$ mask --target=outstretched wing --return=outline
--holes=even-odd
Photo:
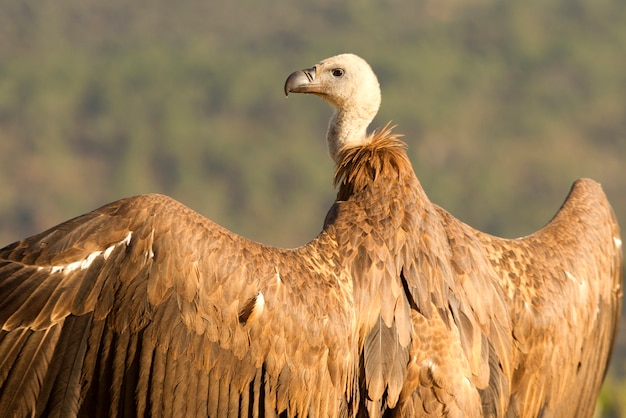
[[[509,409],[520,416],[534,416],[544,414],[552,416],[592,416],[595,405],[595,401],[608,365],[620,317],[622,289],[622,254],[620,234],[615,216],[599,184],[591,180],[583,179],[575,183],[562,207],[549,224],[535,234],[516,240],[506,240],[480,235],[488,250],[494,267],[499,271],[503,286],[508,295],[513,323],[513,336],[517,354],[512,367],[516,370],[511,383],[511,403]]]
[[[175,201],[161,195],[144,195],[115,202],[0,250],[0,411],[12,411],[15,416],[176,416],[269,415],[286,410],[291,414],[338,415],[352,401],[354,352],[352,325],[351,295],[343,287],[343,278],[331,268],[336,252],[335,244],[323,234],[309,245],[293,250],[281,250],[250,242],[218,226]]]
[[[619,230],[612,210],[600,186],[591,180],[577,181],[562,208],[545,228],[525,238],[511,240],[494,237],[467,226],[440,208],[427,202],[421,210],[408,212],[422,214],[404,248],[410,254],[403,257],[402,276],[412,308],[412,341],[406,379],[402,394],[402,413],[408,416],[499,416],[507,412],[517,416],[590,416],[607,367],[615,337],[621,308],[622,256]]]

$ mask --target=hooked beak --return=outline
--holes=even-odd
[[[315,67],[311,68],[297,71],[291,74],[287,79],[284,86],[284,90],[286,98],[290,92],[297,93],[315,93],[314,87],[318,85],[315,83],[316,71]]]

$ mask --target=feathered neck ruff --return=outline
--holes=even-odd
[[[335,172],[334,181],[335,186],[339,186],[337,200],[344,201],[354,194],[362,191],[375,181],[387,179],[395,181],[401,180],[402,173],[412,173],[412,166],[406,154],[406,144],[398,139],[403,135],[391,133],[394,127],[387,123],[383,129],[372,133],[367,144],[343,148],[340,152],[339,163]]]

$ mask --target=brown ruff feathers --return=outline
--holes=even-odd
[[[346,200],[352,195],[361,191],[374,181],[382,177],[399,179],[401,173],[413,173],[411,164],[406,154],[406,144],[399,139],[403,135],[392,133],[394,126],[390,126],[390,121],[380,130],[372,133],[368,144],[361,146],[344,148],[340,153],[341,159],[334,176],[334,185],[339,187],[336,200],[342,201]]]

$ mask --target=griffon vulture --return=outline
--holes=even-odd
[[[334,179],[339,191],[318,237],[304,246],[289,250],[264,246],[235,235],[170,198],[159,195],[144,195],[119,200],[0,250],[0,413],[6,416],[164,416],[285,416],[530,417],[590,417],[613,345],[621,305],[621,243],[615,217],[599,185],[591,180],[577,180],[559,212],[546,227],[527,237],[511,240],[492,237],[465,225],[428,200],[410,165],[404,145],[388,126],[370,135],[365,131],[380,107],[379,82],[367,63],[353,54],[342,54],[288,76],[284,92],[317,94],[335,108],[327,133],[328,149],[337,166]]]

